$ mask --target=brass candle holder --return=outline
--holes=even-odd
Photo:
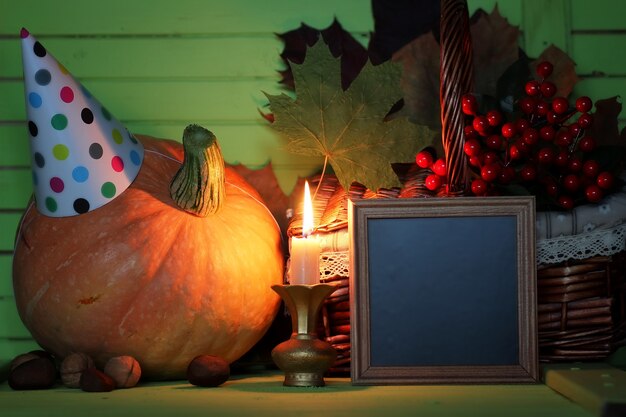
[[[317,318],[324,299],[330,295],[336,288],[331,284],[298,285],[273,285],[271,288],[280,295],[289,310],[292,320],[292,334],[290,339],[277,345],[272,351],[272,358],[278,367],[285,373],[284,386],[309,387],[319,387],[325,385],[323,375],[333,364],[337,355],[336,351],[326,342],[319,339],[316,335]]]

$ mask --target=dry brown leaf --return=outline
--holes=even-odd
[[[439,92],[439,75],[440,47],[431,31],[417,38],[396,52],[392,57],[392,61],[402,63],[403,69],[401,84],[404,95],[404,107],[400,113],[407,116],[413,123],[425,125],[435,128],[440,128],[441,124],[440,117]]]
[[[405,106],[400,112],[413,122],[436,128],[441,126],[439,97],[440,47],[432,32],[420,36],[393,54],[392,60],[403,64],[402,84]],[[473,92],[494,97],[498,80],[509,66],[519,59],[519,49],[518,45],[519,29],[509,24],[507,20],[501,16],[497,7],[489,14],[479,9],[472,18],[471,31],[473,50],[473,58],[475,85]]]
[[[480,93],[495,97],[497,81],[509,66],[519,59],[519,50],[518,46],[519,30],[517,26],[510,25],[507,19],[503,18],[496,6],[490,15],[481,10],[472,19],[476,21],[470,28],[472,40],[475,81],[474,90]]]
[[[284,49],[280,56],[284,61],[286,69],[279,71],[281,78],[280,83],[292,90],[294,89],[294,79],[289,62],[300,64],[304,61],[307,48],[315,44],[321,36],[329,47],[334,57],[341,57],[341,68],[342,86],[344,91],[358,75],[368,59],[367,51],[349,32],[344,29],[336,18],[329,27],[322,30],[313,28],[303,23],[299,28],[277,35],[284,43]]]

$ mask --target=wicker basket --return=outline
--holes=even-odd
[[[624,336],[625,253],[623,252],[610,257],[599,257],[538,268],[538,306],[540,361],[601,359],[613,351]],[[441,52],[440,79],[440,95],[442,130],[442,143],[447,165],[447,183],[446,196],[465,195],[469,182],[468,166],[464,151],[464,118],[461,108],[461,95],[472,90],[473,75],[471,38],[466,0],[441,0],[440,40]],[[413,165],[399,175],[404,187],[396,189],[383,189],[375,193],[362,186],[354,185],[346,193],[333,176],[325,176],[313,203],[318,234],[332,234],[347,227],[347,199],[431,197],[432,193],[425,188],[424,179],[431,171],[419,169]],[[333,270],[321,277],[323,282],[335,282],[338,288],[327,301],[323,310],[325,338],[338,350],[339,356],[333,372],[350,372],[350,324],[348,270]],[[298,207],[288,230],[288,235],[300,235],[302,208]],[[334,251],[322,254],[323,262],[342,254]],[[320,181],[319,177],[312,180],[313,186]]]
[[[538,319],[540,360],[544,362],[597,360],[605,358],[619,347],[626,336],[626,250],[612,256],[598,257],[539,266],[537,271],[538,289]],[[354,184],[346,193],[334,176],[325,176],[313,202],[318,234],[331,237],[335,234],[347,231],[347,199],[392,198],[421,198],[434,197],[433,193],[424,187],[424,178],[431,172],[410,164],[399,173],[404,188],[384,190],[374,193],[359,184]],[[331,372],[340,375],[347,375],[350,371],[350,340],[349,271],[345,268],[327,267],[336,264],[347,265],[347,247],[334,247],[322,252],[321,260],[322,270],[321,281],[334,284],[338,287],[325,302],[322,310],[323,336],[338,352],[338,358]],[[302,206],[297,206],[288,230],[288,236],[299,235],[302,231]],[[320,180],[319,176],[310,179],[312,189],[316,188]],[[344,257],[337,263],[337,257]]]
[[[618,347],[624,339],[626,322],[626,251],[609,257],[594,257],[579,261],[567,261],[559,264],[539,267],[537,275],[538,293],[538,319],[540,359],[545,362],[580,360],[595,360],[604,359]]]

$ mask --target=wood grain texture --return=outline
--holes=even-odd
[[[24,338],[12,337],[10,338],[0,338],[0,364],[4,364],[8,365],[13,358],[20,354],[42,348],[30,338]],[[3,377],[8,376],[8,369],[6,369],[4,374],[2,373],[3,369],[0,366],[0,382],[4,382]]]
[[[31,188],[30,184],[33,176],[29,167],[21,169],[4,169],[0,170],[0,188],[2,190],[2,209],[22,209],[26,206],[31,194]],[[15,184],[25,184],[21,187],[16,187]]]
[[[15,235],[19,221],[21,217],[21,210],[19,211],[2,209],[0,211],[0,251],[12,252],[13,251]]]
[[[569,49],[570,16],[569,11],[570,5],[569,0],[532,0],[523,2],[522,10],[524,25],[524,49],[527,55],[533,57],[539,56],[544,49],[553,44],[568,53]]]
[[[361,417],[440,416],[528,417],[533,416],[568,417],[592,417],[589,413],[543,385],[521,385],[404,387],[384,386],[363,388],[352,386],[348,378],[326,378],[327,387],[282,387],[283,375],[277,372],[236,375],[218,389],[199,389],[184,381],[142,384],[136,388],[120,390],[104,395],[80,393],[76,390],[59,387],[53,389],[18,393],[10,390],[6,383],[0,385],[0,410],[5,415],[64,417],[70,415],[96,417],[108,416],[131,417],[146,415],[157,417],[172,416],[203,417],[207,414],[228,417],[242,416],[273,417],[279,414],[285,417],[313,416],[322,414],[327,417],[357,416]]]
[[[0,0],[0,8],[3,12],[0,22],[0,33],[12,35],[17,34],[22,26],[27,27],[32,33],[61,35],[65,36],[74,34],[91,35],[158,35],[175,36],[214,33],[220,34],[243,33],[269,33],[297,28],[302,20],[315,27],[327,27],[335,16],[349,29],[359,31],[369,31],[373,24],[368,0],[354,0],[337,2],[333,0],[321,0],[313,2],[305,0],[272,0],[264,2],[245,0],[218,1],[214,0],[188,0],[173,2],[164,0],[154,1],[144,0],[140,1],[112,0],[104,2],[89,2],[78,0],[69,0],[61,2],[51,2],[43,0],[28,0],[22,1]]]
[[[626,14],[626,2],[619,0],[596,0],[592,1],[586,0],[570,0],[571,6],[571,29],[576,30],[622,30],[626,29],[626,22],[624,18]],[[592,59],[593,52],[589,50],[587,58]]]
[[[13,296],[13,291],[11,274],[11,270],[12,256],[8,253],[4,254],[0,254],[0,298]]]
[[[115,80],[107,79],[81,80],[84,86],[116,117],[121,120],[166,121],[179,121],[183,123],[192,120],[205,123],[210,120],[246,123],[262,121],[257,109],[263,107],[266,102],[263,91],[274,94],[279,92],[277,84],[271,79],[245,79],[235,82],[217,79],[198,81],[188,78],[161,80],[146,79],[140,81],[120,78]],[[0,105],[0,120],[14,120],[21,121],[26,119],[25,106],[14,105],[25,98],[21,81],[7,81],[0,84],[0,96],[7,98]]]
[[[26,122],[18,122],[16,123],[10,123],[0,124],[0,165],[1,169],[10,169],[30,167],[30,156]],[[12,187],[17,184],[11,184]]]
[[[277,78],[276,70],[283,68],[279,55],[283,45],[272,32],[253,35],[236,35],[185,37],[169,37],[165,35],[152,37],[68,37],[42,36],[35,35],[72,74],[82,79],[114,79],[118,78],[133,79],[138,82],[148,78],[173,78],[186,77],[195,78],[199,81],[215,77],[236,79],[244,77],[258,78],[263,77]],[[0,39],[0,78],[22,78],[21,52],[20,43],[14,37]]]
[[[4,339],[13,338],[26,339],[31,337],[29,332],[23,325],[16,308],[15,300],[11,297],[0,297],[0,315],[3,319],[0,322],[0,340]]]
[[[548,386],[581,406],[595,415],[604,416],[619,416],[626,412],[626,371],[603,364],[586,364],[582,363],[573,365],[549,365],[545,371],[545,381]]]
[[[615,52],[622,50],[626,47],[626,28],[624,33],[611,33],[581,34],[573,33],[571,39],[571,49],[570,56],[577,64],[576,69],[578,74],[589,75],[596,73],[600,73],[606,75],[626,77],[626,61],[621,55]],[[594,51],[594,59],[589,59],[589,52]],[[623,78],[620,84],[625,84]]]

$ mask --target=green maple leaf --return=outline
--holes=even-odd
[[[390,163],[413,161],[417,152],[433,143],[435,132],[424,126],[418,126],[401,117],[384,120],[393,105],[402,98],[400,80],[402,68],[395,63],[389,62],[374,66],[368,61],[346,91],[341,88],[340,59],[333,57],[324,41],[319,41],[308,49],[303,64],[291,63],[295,84],[296,100],[284,94],[276,95],[267,95],[274,118],[273,128],[288,138],[287,150],[293,153],[305,155],[326,156],[342,186],[347,190],[354,181],[361,183],[371,190],[401,186]]]

